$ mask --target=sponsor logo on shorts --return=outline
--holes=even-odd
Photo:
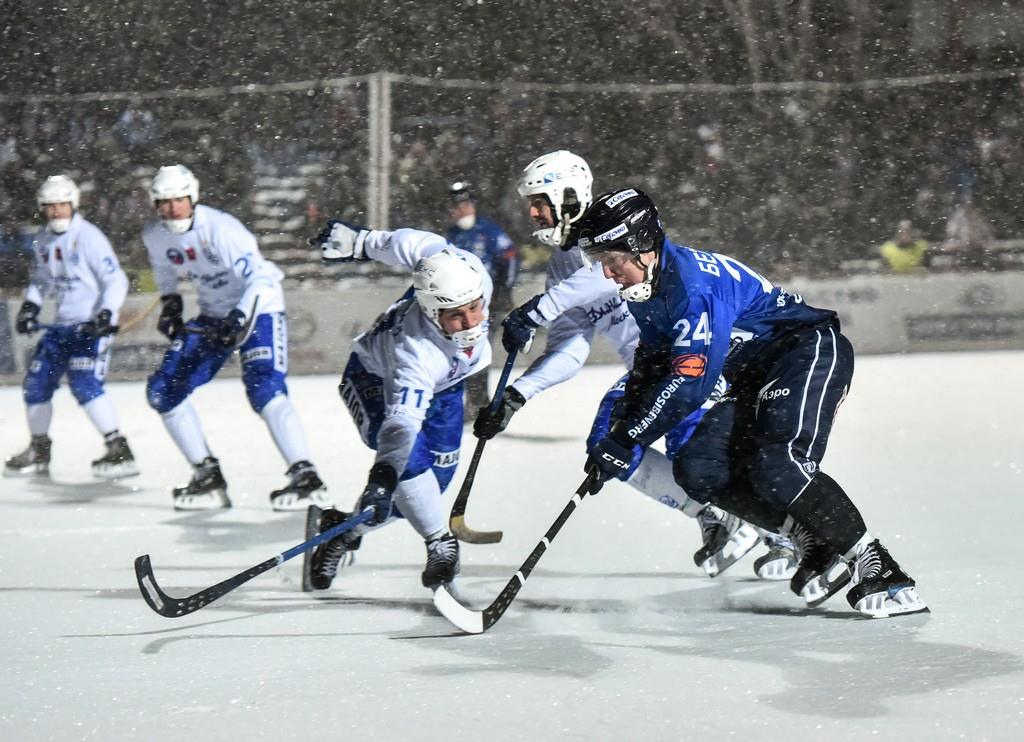
[[[704,375],[707,363],[707,357],[703,354],[684,354],[674,358],[672,362],[673,371],[677,376],[681,376],[689,378],[696,378]]]
[[[242,363],[246,363],[259,360],[271,360],[273,357],[273,352],[271,348],[263,346],[249,349],[241,354],[242,359]]]
[[[88,357],[73,357],[69,359],[68,368],[71,370],[91,370],[95,364],[95,359]]]
[[[445,468],[455,467],[459,462],[459,450],[444,452],[432,451],[434,458],[434,466]]]

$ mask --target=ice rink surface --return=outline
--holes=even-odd
[[[92,482],[88,462],[101,453],[101,442],[64,387],[55,398],[52,479],[0,480],[0,594],[3,606],[0,738],[7,740],[554,740],[1024,740],[1024,555],[1023,352],[862,357],[823,465],[851,494],[872,529],[915,578],[932,614],[878,621],[857,618],[839,595],[817,610],[806,610],[785,585],[754,580],[749,557],[714,581],[699,574],[690,557],[700,542],[695,522],[618,484],[582,502],[503,619],[485,635],[463,636],[437,614],[419,580],[424,544],[403,521],[367,536],[356,563],[325,594],[302,594],[298,557],[188,617],[167,620],[150,611],[138,594],[131,563],[141,553],[151,554],[157,579],[168,593],[185,596],[303,541],[303,515],[272,513],[266,493],[284,483],[284,467],[260,419],[248,409],[239,379],[218,380],[195,394],[212,450],[220,457],[235,509],[213,513],[175,513],[167,490],[189,474],[138,383],[108,385],[143,474],[120,485]],[[600,395],[616,376],[614,367],[596,367],[530,402],[485,452],[466,517],[472,527],[506,531],[500,545],[463,545],[461,588],[466,599],[483,606],[496,596],[582,480],[582,441]],[[337,395],[335,377],[301,377],[289,381],[322,474],[342,507],[353,504],[371,461]],[[19,389],[0,387],[0,439],[7,456],[27,442]],[[461,470],[445,499],[448,507],[461,481]],[[476,440],[466,434],[463,467]]]

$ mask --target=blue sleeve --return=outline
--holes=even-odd
[[[730,335],[735,313],[729,305],[705,294],[693,297],[682,316],[671,329],[674,336],[668,355],[670,359],[667,374],[653,383],[644,394],[642,407],[624,421],[629,435],[638,444],[647,446],[667,434],[673,427],[700,407],[713,394],[730,346]]]

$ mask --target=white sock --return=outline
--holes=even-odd
[[[52,418],[53,409],[51,400],[37,404],[29,404],[26,408],[26,415],[31,436],[39,436],[47,434]]]
[[[289,467],[300,460],[310,461],[311,457],[304,431],[293,404],[287,395],[279,394],[264,406],[260,413],[266,424],[276,445]]]
[[[162,419],[172,439],[189,462],[194,465],[198,464],[211,454],[204,437],[198,416],[190,402],[187,398],[175,408],[162,414]]]
[[[116,413],[113,405],[108,395],[104,393],[85,404],[83,408],[98,431],[105,436],[118,429],[118,423]]]
[[[429,469],[414,478],[400,482],[394,494],[394,503],[417,533],[425,539],[445,530],[447,524],[439,485],[433,471]]]
[[[689,498],[681,487],[675,482],[672,470],[672,463],[664,453],[648,448],[637,468],[627,482],[634,488],[649,497],[674,509],[678,509],[690,517],[694,517],[706,506]]]

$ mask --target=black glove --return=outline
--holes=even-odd
[[[585,471],[590,472],[596,469],[596,478],[595,487],[591,489],[590,494],[596,494],[607,480],[614,478],[623,478],[630,470],[633,464],[635,443],[626,433],[624,427],[616,425],[606,437],[602,439],[592,448],[585,467]]]
[[[376,463],[371,467],[366,485],[358,503],[358,511],[362,511],[371,506],[374,511],[374,517],[370,522],[374,525],[379,525],[385,522],[391,514],[393,507],[393,493],[398,483],[398,477],[393,467],[385,463]]]
[[[118,333],[118,326],[111,324],[112,314],[108,309],[104,309],[99,312],[95,318],[79,325],[78,330],[86,335],[93,338],[97,338]]]
[[[40,328],[37,319],[41,307],[33,302],[25,301],[21,306],[15,320],[15,329],[18,334],[31,334]]]
[[[170,294],[161,296],[161,311],[157,325],[158,331],[170,340],[174,340],[184,330],[183,311],[183,300],[179,294]]]
[[[512,416],[525,404],[526,400],[517,390],[507,386],[497,407],[493,412],[490,404],[480,409],[475,421],[473,431],[475,436],[484,440],[488,440],[505,430]]]
[[[227,316],[211,327],[204,334],[210,342],[221,345],[226,348],[232,348],[240,341],[245,330],[245,314],[236,308],[231,310]]]
[[[513,310],[502,322],[503,331],[502,344],[507,353],[518,351],[528,353],[536,330],[539,325],[529,314],[535,311],[542,295],[537,295],[519,307]]]

